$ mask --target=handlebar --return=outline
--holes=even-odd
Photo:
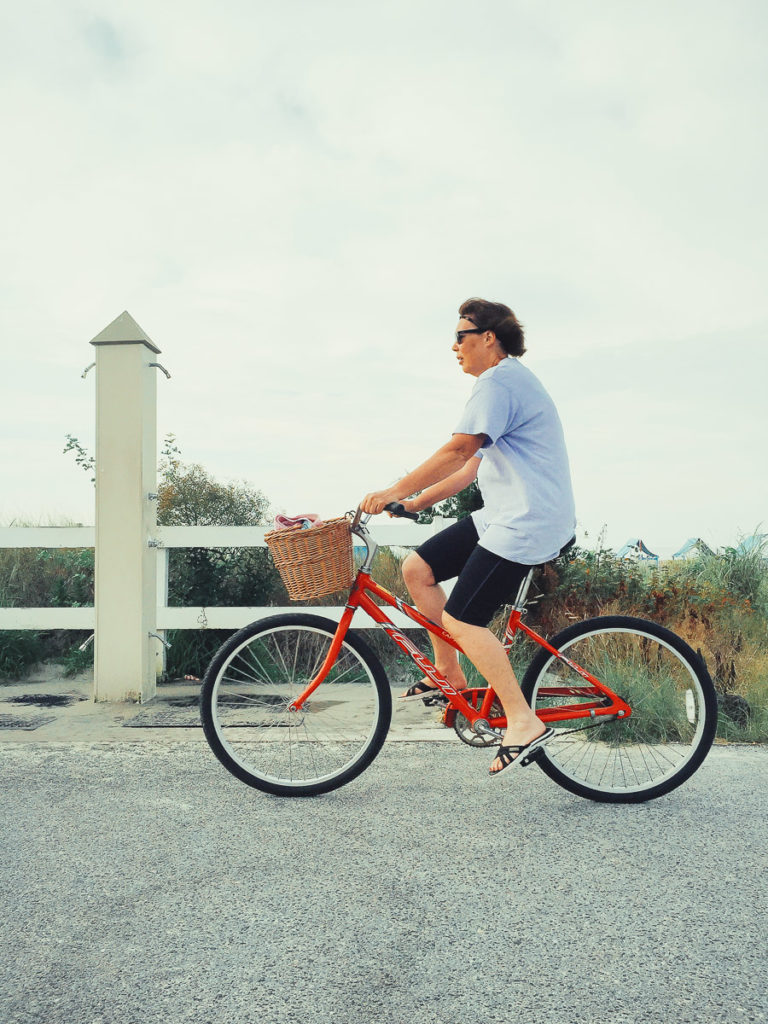
[[[411,512],[407,511],[401,503],[397,502],[392,502],[385,506],[384,512],[385,511],[389,512],[392,516],[400,518],[405,518],[417,521],[419,517],[418,513]]]
[[[407,518],[418,522],[419,514],[407,511],[400,502],[392,502],[385,506],[384,511],[388,512],[393,516],[399,518]],[[354,530],[362,521],[365,525],[370,519],[372,515],[363,513],[360,507],[358,506],[351,525]]]

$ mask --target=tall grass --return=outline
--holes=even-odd
[[[648,618],[675,631],[705,658],[718,694],[720,713],[718,735],[726,739],[762,743],[768,738],[768,548],[765,543],[747,551],[731,548],[717,554],[704,554],[688,561],[645,564],[619,561],[610,551],[588,552],[576,549],[565,563],[547,567],[539,576],[537,601],[528,617],[534,626],[549,635],[573,621],[596,614],[625,614]]]

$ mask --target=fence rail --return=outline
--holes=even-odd
[[[159,632],[180,629],[235,629],[264,616],[303,609],[338,621],[344,608],[334,606],[182,607],[168,606],[168,556],[171,548],[265,547],[264,535],[271,527],[215,526],[157,526],[148,542],[158,551],[158,578],[156,627]],[[90,606],[77,608],[53,607],[19,608],[0,608],[0,630],[48,630],[55,629],[94,630],[96,609]],[[0,549],[38,548],[49,549],[94,548],[95,527],[0,527]],[[432,525],[372,523],[371,533],[379,545],[404,548],[417,546],[452,521],[437,518]],[[393,610],[390,615],[395,625],[413,627],[412,620]],[[362,616],[357,628],[365,628],[375,625]]]
[[[95,528],[91,526],[55,527],[8,527],[0,528],[0,549],[37,548],[53,549],[74,548],[93,548],[95,543]]]

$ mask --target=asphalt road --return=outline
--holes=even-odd
[[[641,1022],[756,1022],[767,1020],[765,871],[768,834],[765,817],[768,749],[716,748],[698,774],[679,790],[650,804],[621,807],[591,803],[565,793],[532,766],[509,783],[484,778],[489,755],[454,743],[391,742],[364,776],[335,793],[311,800],[279,800],[248,789],[222,770],[201,742],[161,743],[5,744],[0,749],[4,818],[0,854],[3,915],[0,945],[0,1020],[5,1024],[203,1024],[207,1022],[456,1024],[514,1021],[548,1024],[637,1024]]]

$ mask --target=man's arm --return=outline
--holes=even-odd
[[[401,500],[417,491],[421,491],[450,477],[465,467],[466,463],[482,446],[485,440],[485,435],[454,434],[451,439],[420,466],[387,489],[366,495],[360,506],[365,513],[379,514],[388,503]]]
[[[481,459],[473,456],[465,464],[462,468],[443,480],[421,492],[417,497],[403,501],[406,510],[416,512],[423,510],[457,494],[471,484],[476,479]]]

